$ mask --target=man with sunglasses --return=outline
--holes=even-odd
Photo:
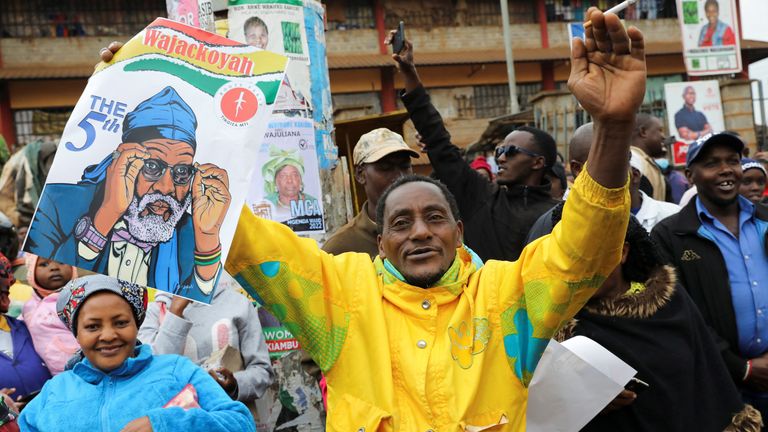
[[[467,245],[471,248],[484,260],[493,259],[515,261],[523,249],[529,230],[538,218],[559,202],[550,195],[551,183],[544,175],[554,167],[557,156],[555,140],[544,131],[530,127],[522,127],[510,133],[494,151],[499,170],[494,183],[489,182],[480,174],[476,172],[462,156],[460,149],[454,145],[440,115],[433,105],[427,92],[420,81],[413,58],[413,45],[407,40],[404,49],[393,56],[404,78],[405,90],[401,97],[417,130],[422,137],[436,178],[445,184],[456,198],[465,228],[464,238]]]
[[[210,298],[216,277],[221,268],[219,230],[230,202],[227,172],[214,165],[194,163],[197,121],[192,110],[173,88],[167,87],[140,104],[124,118],[122,144],[99,164],[86,168],[79,184],[48,184],[30,230],[27,251],[82,268],[200,300]],[[68,202],[66,208],[54,203]]]

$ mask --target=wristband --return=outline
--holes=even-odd
[[[747,364],[745,374],[744,373],[743,381],[746,381],[749,377],[751,373],[752,369],[752,360],[747,360]]]
[[[218,263],[221,259],[221,245],[211,251],[205,252],[200,252],[196,250],[194,253],[194,261],[195,265],[203,266],[207,266],[212,265]]]

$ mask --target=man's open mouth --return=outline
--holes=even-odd
[[[717,185],[718,190],[722,191],[723,192],[730,192],[734,190],[736,186],[735,181],[731,180],[727,180],[719,183]]]

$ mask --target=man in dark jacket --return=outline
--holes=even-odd
[[[405,81],[405,91],[401,97],[417,130],[422,138],[436,177],[447,186],[457,200],[465,229],[464,240],[484,260],[494,259],[513,261],[518,258],[524,246],[528,231],[539,216],[559,202],[550,196],[550,183],[543,174],[552,167],[556,160],[556,146],[553,138],[543,131],[533,128],[524,127],[510,133],[496,150],[496,157],[499,168],[495,183],[490,183],[473,169],[462,156],[459,148],[452,144],[450,135],[445,128],[442,118],[430,101],[430,97],[420,82],[413,59],[413,50],[410,42],[406,42],[403,51],[394,57]]]
[[[577,128],[569,143],[568,153],[571,159],[569,165],[571,172],[575,179],[580,174],[587,160],[593,139],[593,123],[589,122]],[[564,201],[544,213],[535,221],[528,234],[526,241],[527,244],[543,236],[551,233],[554,227],[553,213],[556,211],[561,212]],[[564,198],[567,198],[568,191],[566,191]]]
[[[745,400],[760,410],[765,418],[768,413],[768,251],[768,210],[757,207],[738,194],[742,175],[740,159],[743,143],[738,137],[728,133],[706,135],[691,145],[687,157],[686,177],[698,188],[698,196],[690,201],[679,213],[660,222],[653,230],[652,235],[666,259],[677,268],[681,282],[686,288],[713,332],[724,360],[734,380],[742,389]]]

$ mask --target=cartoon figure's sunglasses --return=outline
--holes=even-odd
[[[141,171],[144,177],[149,181],[154,182],[159,180],[165,174],[166,170],[170,168],[170,172],[173,183],[180,186],[189,184],[197,170],[194,165],[186,164],[169,165],[163,161],[158,159],[146,159]]]

